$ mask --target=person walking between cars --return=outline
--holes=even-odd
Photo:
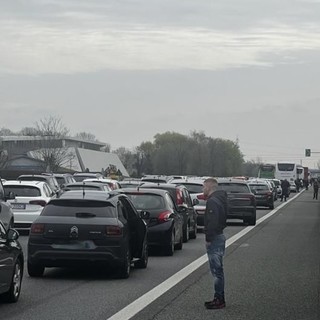
[[[217,180],[214,178],[207,178],[203,184],[203,192],[204,196],[207,200],[204,218],[204,228],[206,247],[210,270],[213,276],[213,299],[204,303],[207,309],[220,309],[226,306],[225,300],[223,258],[225,251],[225,245],[226,239],[223,233],[223,229],[226,227],[227,207],[227,193],[222,190],[217,190],[218,184]]]
[[[318,199],[319,183],[317,179],[315,179],[313,183],[313,191],[314,191],[313,195],[313,199]]]
[[[281,196],[281,200],[279,201],[283,201],[283,197],[285,202],[286,201],[289,194],[290,187],[290,183],[286,180],[288,179],[284,179],[281,183],[282,192]]]

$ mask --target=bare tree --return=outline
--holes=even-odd
[[[75,138],[81,139],[87,141],[98,141],[98,140],[94,134],[86,132],[80,132],[75,135]]]
[[[45,162],[47,167],[47,171],[55,172],[61,167],[67,167],[72,169],[72,165],[75,154],[67,147],[65,147],[63,139],[69,136],[69,131],[66,126],[62,123],[61,118],[50,116],[48,118],[44,118],[36,123],[36,131],[39,136],[43,137],[42,144],[41,142],[42,147],[38,150],[34,151],[34,157],[41,160]]]

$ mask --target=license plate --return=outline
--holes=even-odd
[[[25,204],[17,203],[13,203],[11,204],[13,209],[25,209],[26,207],[26,205]]]

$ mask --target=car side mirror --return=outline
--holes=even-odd
[[[198,205],[199,205],[200,201],[196,198],[194,198],[192,202],[193,206]]]
[[[188,209],[186,206],[178,206],[178,209],[179,213],[187,213]]]
[[[142,219],[149,219],[150,217],[150,212],[146,211],[140,211],[140,213],[139,214]]]
[[[7,233],[7,240],[12,241],[17,240],[19,238],[19,234],[17,230],[13,229],[9,229]]]

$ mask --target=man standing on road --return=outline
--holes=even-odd
[[[286,180],[288,179],[284,179],[281,183],[282,192],[281,196],[281,200],[279,201],[283,201],[283,197],[285,202],[286,201],[289,194],[290,187],[290,183]]]
[[[204,196],[207,200],[204,218],[204,230],[206,243],[206,247],[210,269],[214,279],[214,290],[213,300],[205,302],[205,307],[208,309],[220,309],[225,307],[224,281],[223,258],[225,251],[225,237],[222,230],[226,227],[226,220],[228,207],[227,206],[227,193],[222,190],[217,190],[218,184],[217,180],[214,178],[209,178],[204,181],[203,188],[203,192]]]
[[[318,196],[319,184],[317,179],[315,179],[313,184],[313,188],[314,192],[313,195],[313,199],[318,199]]]

